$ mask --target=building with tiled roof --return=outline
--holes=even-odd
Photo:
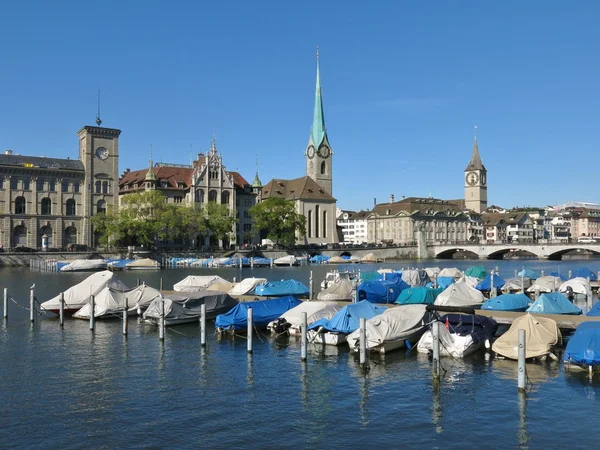
[[[359,212],[351,211],[341,210],[337,209],[337,226],[341,233],[342,242],[349,244],[359,244],[367,242],[367,218],[372,211],[357,211]]]

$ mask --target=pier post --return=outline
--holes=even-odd
[[[293,261],[290,257],[290,260],[289,267],[292,267],[293,265]]]
[[[360,367],[364,370],[366,363],[366,320],[363,316],[360,319],[360,329],[359,352]]]
[[[308,313],[305,312],[301,313],[301,359],[302,361],[306,361],[307,357],[307,314]]]
[[[432,339],[433,353],[433,375],[435,379],[439,379],[441,370],[440,353],[439,331],[440,321],[435,321],[432,325],[432,333],[433,341]]]
[[[3,318],[6,320],[8,317],[8,289],[4,287],[3,309]]]
[[[254,257],[251,257],[250,262],[251,269],[255,268],[254,267]]]
[[[163,289],[163,277],[160,277],[159,291],[162,293]]]
[[[309,300],[312,300],[314,295],[314,285],[313,276],[313,272],[311,269],[310,273],[309,284]]]
[[[61,292],[59,299],[59,323],[60,327],[64,327],[64,308],[65,304],[64,299],[64,292]]]
[[[570,269],[568,272],[568,279],[571,279],[572,277],[572,272]]]
[[[540,294],[539,286],[535,288],[534,296],[534,300],[537,300],[539,298]]]
[[[200,343],[202,347],[206,347],[206,304],[202,302],[201,306],[200,325]]]
[[[165,329],[165,319],[164,314],[165,316],[164,309],[164,298],[162,298],[161,301],[161,311],[159,321],[159,340],[164,341]]]
[[[495,269],[495,273],[499,275],[499,268],[496,264]]]
[[[587,305],[588,311],[592,308],[593,304],[593,295],[591,286],[590,277],[587,277],[587,283],[586,287],[587,291]]]
[[[494,271],[492,271],[490,277],[490,298],[493,298],[497,296],[497,292],[494,285]]]
[[[136,285],[136,287],[139,287],[140,285],[140,280],[141,279],[137,278]]]
[[[33,324],[35,321],[35,293],[33,285],[30,289],[30,320]]]
[[[242,257],[240,257],[239,260],[239,269],[242,269]]]
[[[518,275],[518,271],[516,268],[514,271],[514,277],[516,278]]]
[[[125,307],[123,313],[122,322],[123,320],[122,327],[122,334],[126,336],[128,332],[128,310],[129,308],[128,303],[128,299],[126,296],[125,301]]]
[[[521,278],[521,293],[524,294],[525,294],[524,279],[524,275],[522,275]]]
[[[525,391],[526,387],[526,333],[524,329],[520,329],[518,332],[518,391]]]
[[[237,282],[237,278],[235,277],[233,277],[233,283],[236,283]]]
[[[544,277],[544,271],[542,268],[541,273],[541,277]]]
[[[274,260],[274,258],[272,257],[270,258],[269,259],[270,267],[273,268]]]
[[[91,309],[90,313],[89,326],[90,330],[93,331],[95,327],[95,296],[93,295],[92,294],[90,303]]]
[[[248,353],[252,353],[253,349],[253,309],[254,308],[250,307],[247,310],[247,349]]]

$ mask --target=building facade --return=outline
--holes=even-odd
[[[465,204],[466,208],[481,214],[487,207],[487,170],[483,164],[479,153],[477,140],[475,137],[474,141],[471,159],[464,172],[465,176]]]
[[[356,212],[352,211],[345,211],[337,209],[336,213],[337,217],[337,227],[340,229],[343,243],[356,245],[356,244],[368,243],[367,224],[367,218],[371,211],[360,211]]]
[[[89,218],[110,208],[118,208],[118,141],[121,130],[94,126],[85,126],[78,132],[79,142],[78,159],[66,159],[19,155],[8,149],[0,158],[0,218],[2,225],[0,232],[0,243],[3,248],[29,247],[41,249],[54,248],[62,249],[71,244],[95,245],[98,237]]]

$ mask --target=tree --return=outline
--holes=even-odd
[[[233,215],[232,212],[227,205],[219,204],[215,202],[209,202],[204,206],[205,227],[207,230],[219,239],[228,239],[232,233],[233,227],[237,220]]]
[[[302,215],[296,212],[294,201],[281,198],[276,198],[272,197],[253,206],[249,211],[258,230],[266,230],[268,238],[279,244],[290,246],[294,244],[296,239],[296,232],[303,236],[306,232],[306,218]]]

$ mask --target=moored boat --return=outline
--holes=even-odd
[[[291,335],[299,335],[302,319],[302,314],[306,312],[307,318],[307,327],[315,322],[322,319],[330,319],[342,308],[337,303],[325,301],[305,301],[284,313],[277,319],[267,325],[267,329],[274,333],[280,334],[286,331]]]
[[[168,295],[163,298],[156,298],[147,308],[143,315],[145,321],[158,326],[163,309],[162,301],[164,303],[164,311],[165,325],[167,326],[198,322],[201,315],[202,304],[205,304],[206,318],[210,319],[214,318],[219,314],[226,312],[236,305],[237,301],[224,292],[204,290],[204,291],[185,292],[185,293]]]
[[[591,371],[600,365],[600,322],[594,321],[581,323],[567,344],[564,356],[565,368],[587,368]]]
[[[60,268],[61,273],[62,272],[87,271],[94,271],[105,270],[107,267],[107,261],[103,259],[78,259],[71,262]]]
[[[562,336],[556,322],[552,319],[533,315],[529,313],[515,318],[509,330],[499,337],[492,345],[492,350],[499,355],[514,360],[518,359],[518,338],[519,330],[524,329],[526,334],[526,358],[543,358],[550,354],[555,346],[561,344]]]
[[[260,300],[252,302],[241,302],[227,312],[217,315],[215,325],[218,333],[231,332],[247,332],[247,324],[248,308],[252,308],[253,312],[253,324],[256,329],[265,328],[269,323],[278,318],[287,311],[299,305],[302,302],[293,296],[288,296],[265,300]]]
[[[148,258],[142,258],[144,259],[139,259],[132,262],[125,264],[125,268],[129,270],[156,270],[161,268],[160,263],[152,259]]]

